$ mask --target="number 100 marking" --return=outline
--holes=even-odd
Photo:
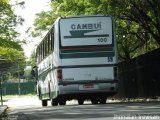
[[[98,42],[107,42],[107,38],[98,38]]]

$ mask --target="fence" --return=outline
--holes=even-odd
[[[118,97],[123,98],[132,98],[143,97],[143,98],[160,96],[160,49],[156,49],[156,50],[140,56],[129,61],[127,61],[119,63],[119,88]]]
[[[6,82],[2,84],[3,91],[3,95],[17,95],[19,93],[18,88],[18,83],[8,83]],[[20,91],[22,95],[27,94],[35,94],[36,92],[36,83],[34,82],[23,82],[25,83],[20,83],[20,90],[22,91]]]

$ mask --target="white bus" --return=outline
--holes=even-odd
[[[113,20],[111,16],[105,16],[98,15],[94,16],[86,16],[66,17],[62,17],[57,19],[54,24],[48,32],[44,38],[38,46],[36,51],[37,59],[37,88],[39,98],[42,102],[42,106],[47,106],[47,101],[51,99],[51,105],[55,106],[60,105],[65,105],[67,100],[71,100],[74,99],[78,100],[78,104],[80,105],[84,103],[84,100],[91,100],[92,104],[102,104],[106,103],[107,97],[111,96],[117,93],[117,86],[118,82],[117,75],[117,44],[115,38],[115,33]]]

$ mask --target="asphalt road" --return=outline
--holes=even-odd
[[[41,107],[41,102],[35,97],[19,97],[15,98],[12,98],[5,103],[3,103],[7,105],[10,107],[8,111],[8,115],[7,118],[17,120],[67,120],[107,120],[112,119],[116,120],[123,119],[144,119],[160,119],[160,103],[156,102],[148,103],[108,103],[103,105],[97,104],[99,105],[93,105],[89,103],[91,102],[87,102],[83,105],[78,105],[76,101],[69,102],[68,101],[66,106],[59,106],[53,107],[50,105],[46,107]]]

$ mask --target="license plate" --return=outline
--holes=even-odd
[[[84,85],[79,85],[79,90],[91,90],[98,89],[98,86],[94,84],[82,84]]]

